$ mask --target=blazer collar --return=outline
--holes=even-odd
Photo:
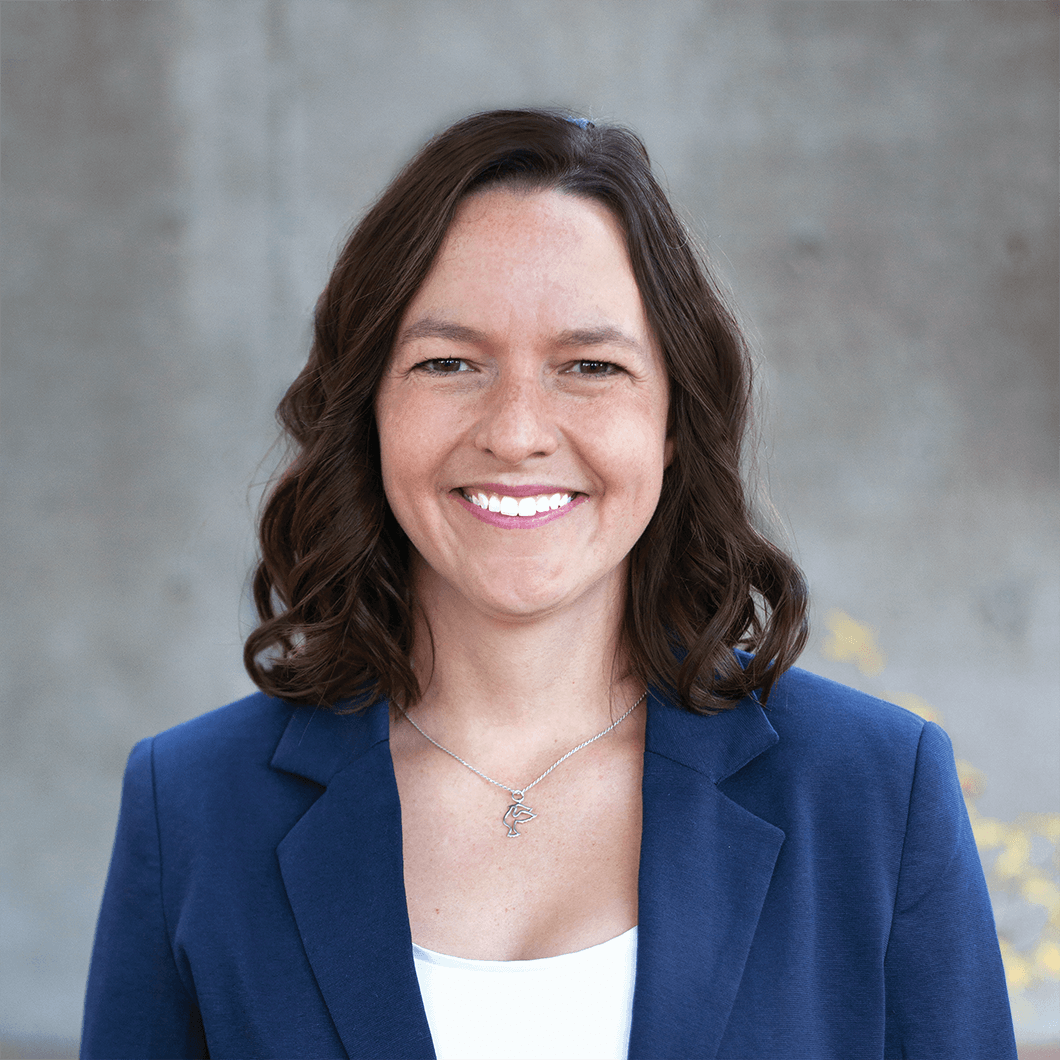
[[[694,715],[675,706],[672,701],[653,689],[647,699],[646,753],[659,755],[704,775],[717,784],[777,743],[778,737],[758,702],[750,696],[733,709],[709,718]],[[310,707],[295,707],[271,762],[273,768],[327,785],[334,776],[376,745],[389,742],[389,716],[386,703],[380,700],[360,714],[338,714],[333,711]]]
[[[356,714],[343,714],[317,707],[295,707],[271,761],[272,768],[300,776],[326,787],[336,774],[375,746],[389,741],[389,716],[386,702],[379,700],[364,712]]]
[[[678,706],[653,688],[648,696],[648,716],[646,732],[646,753],[659,755],[702,774],[715,784],[729,777],[777,743],[779,738],[755,697],[747,697],[734,708],[712,716],[694,714]]]
[[[643,824],[640,867],[638,953],[629,1057],[715,1057],[725,1029],[784,834],[723,795],[716,785],[775,744],[778,738],[758,702],[747,698],[732,710],[712,717],[689,714],[654,691],[649,694],[643,789]],[[433,1048],[415,973],[403,880],[400,810],[390,754],[388,705],[381,700],[360,715],[296,707],[271,762],[273,767],[323,785],[325,790],[277,848],[282,875],[309,961],[344,1046],[350,1056],[434,1057]]]

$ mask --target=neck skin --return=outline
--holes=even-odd
[[[506,769],[522,783],[522,774],[550,755],[557,756],[603,729],[628,710],[643,692],[642,683],[626,676],[626,661],[620,646],[626,575],[624,564],[573,604],[551,613],[525,618],[506,618],[484,613],[437,579],[416,556],[414,574],[419,609],[413,655],[416,672],[429,678],[422,697],[408,712],[434,738],[480,768]],[[626,730],[632,736],[637,727],[630,718],[614,735]]]

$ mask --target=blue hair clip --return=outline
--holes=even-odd
[[[566,120],[584,130],[588,129],[595,128],[594,124],[590,119],[568,116]]]

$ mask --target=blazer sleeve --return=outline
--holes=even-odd
[[[126,768],[117,833],[97,927],[87,987],[80,1056],[103,1060],[206,1058],[208,1052],[196,1003],[176,964],[163,905],[163,870],[155,793],[152,740],[144,740],[133,749]]]
[[[949,738],[939,727],[928,722],[923,729],[918,748],[891,930],[885,961],[887,1012],[886,1057],[919,1059],[951,1057],[967,1060],[1017,1060],[1004,974],[989,897],[956,772]]]

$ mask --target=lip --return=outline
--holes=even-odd
[[[484,510],[466,499],[460,490],[455,490],[450,493],[457,502],[478,519],[494,527],[505,529],[533,529],[570,514],[575,508],[588,499],[586,494],[580,493],[573,497],[571,503],[561,509],[552,510],[531,516],[509,516]],[[473,488],[510,496],[533,496],[548,492],[567,492],[548,487],[518,487],[522,492],[512,492],[515,487],[491,485],[478,485]]]

